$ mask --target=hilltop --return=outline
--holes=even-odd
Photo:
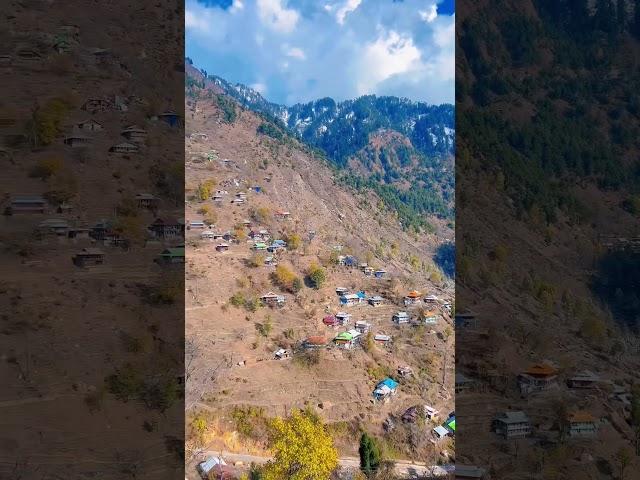
[[[398,419],[410,406],[430,404],[444,415],[453,410],[453,330],[450,312],[454,286],[435,264],[433,258],[451,231],[442,220],[435,233],[404,231],[395,212],[371,189],[356,190],[346,185],[330,161],[268,118],[243,107],[212,84],[203,85],[201,76],[187,85],[186,128],[186,174],[187,268],[187,390],[188,422],[204,421],[207,426],[202,436],[191,427],[188,448],[202,447],[260,455],[265,453],[262,433],[269,418],[287,414],[293,407],[313,409],[328,423],[342,455],[356,456],[359,432],[362,428],[382,438],[387,456],[434,462],[448,443],[444,442],[436,449],[429,440],[435,422],[404,424]],[[355,326],[355,321],[368,321],[370,330],[352,349],[337,348],[332,339]],[[388,375],[399,381],[399,394],[386,403],[373,403],[372,390]],[[339,287],[351,292],[364,291],[365,298],[382,297],[382,305],[340,306]],[[419,325],[393,324],[391,315],[405,309],[414,322],[432,310],[436,323]],[[343,310],[353,315],[346,326],[331,326],[326,318]],[[315,350],[304,347],[305,341],[320,336],[326,339],[328,347]],[[403,298],[412,290],[419,290],[420,302],[405,308]],[[270,307],[263,295],[273,292],[283,305]],[[404,378],[398,375],[398,366],[411,366],[415,376]],[[384,270],[380,278],[363,272],[362,262],[373,270]],[[382,423],[392,416],[396,428],[386,433]],[[440,299],[431,305],[421,300],[431,293]],[[372,340],[375,334],[390,336],[391,342]],[[274,354],[282,348],[290,357],[277,360]],[[353,266],[342,265],[350,255],[356,258]],[[198,229],[201,220],[210,227]]]

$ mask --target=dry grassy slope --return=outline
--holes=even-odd
[[[154,281],[160,270],[151,261],[162,245],[126,252],[106,247],[106,266],[85,272],[71,265],[71,255],[87,244],[49,238],[39,242],[32,237],[35,226],[44,219],[64,217],[72,225],[91,224],[111,215],[116,204],[123,198],[152,189],[146,163],[107,153],[109,147],[123,140],[119,131],[134,122],[149,131],[148,156],[165,165],[183,157],[180,139],[170,137],[161,125],[142,122],[146,114],[182,105],[171,105],[166,97],[182,98],[182,74],[167,64],[168,46],[175,49],[174,58],[182,60],[182,47],[179,34],[183,22],[168,21],[177,3],[163,0],[152,7],[118,5],[118,1],[88,7],[85,2],[26,1],[1,3],[0,11],[7,24],[3,31],[3,53],[12,54],[20,42],[30,43],[39,36],[56,35],[59,25],[78,25],[80,42],[70,54],[58,55],[47,45],[41,61],[22,66],[14,56],[14,64],[0,71],[5,94],[1,106],[4,115],[13,116],[18,130],[23,128],[36,102],[43,106],[53,97],[63,97],[74,106],[64,120],[65,126],[93,117],[104,125],[105,131],[95,133],[96,143],[83,156],[62,144],[62,134],[52,145],[35,151],[29,148],[9,149],[14,162],[2,161],[2,195],[41,194],[49,188],[45,182],[26,176],[40,159],[60,158],[78,179],[78,193],[71,202],[75,209],[68,215],[49,214],[3,216],[0,257],[3,267],[1,311],[7,316],[2,319],[0,376],[5,379],[0,402],[2,422],[0,478],[33,478],[64,473],[72,478],[89,478],[99,472],[106,478],[122,478],[126,469],[135,468],[139,478],[158,478],[158,469],[180,468],[164,446],[165,435],[175,435],[182,427],[180,403],[162,416],[134,402],[125,404],[104,391],[104,379],[126,360],[147,365],[159,361],[149,327],[155,323],[157,338],[167,340],[169,349],[177,337],[172,323],[163,321],[178,315],[169,308],[156,308],[142,305],[137,284]],[[110,113],[91,115],[79,109],[87,98],[112,94],[141,96],[149,105],[132,107],[127,114]],[[81,50],[99,47],[111,48],[118,61],[112,68],[94,67]],[[144,352],[132,354],[118,337],[123,331],[145,343]],[[146,30],[130,27],[129,19],[136,18],[146,23]],[[153,433],[144,430],[141,418],[158,425]],[[100,410],[92,411],[89,405],[91,398],[99,400]],[[162,204],[161,215],[168,214],[174,205]],[[29,252],[26,259],[15,254],[20,247]],[[143,44],[148,45],[142,61]],[[150,213],[143,221],[154,220]]]
[[[367,306],[353,308],[354,320],[366,318],[374,325],[374,331],[395,335],[397,347],[392,351],[377,349],[369,355],[360,350],[348,354],[335,351],[325,352],[319,366],[307,369],[286,361],[270,360],[277,347],[292,344],[281,333],[292,328],[297,340],[319,332],[332,338],[337,332],[324,326],[321,321],[325,311],[339,311],[335,288],[339,286],[379,293],[395,303],[411,288],[452,299],[451,286],[433,285],[425,271],[413,271],[405,258],[411,254],[428,263],[438,239],[432,236],[413,238],[401,231],[392,216],[376,211],[376,197],[355,196],[334,183],[332,171],[295,144],[283,145],[255,133],[262,120],[251,112],[238,110],[239,116],[231,125],[220,122],[220,111],[207,100],[200,100],[187,114],[187,133],[207,133],[207,141],[187,141],[187,157],[214,149],[219,153],[219,161],[186,164],[187,196],[203,179],[214,178],[229,195],[220,206],[214,207],[218,220],[214,230],[224,232],[248,217],[251,207],[267,207],[270,211],[289,210],[292,218],[282,223],[271,218],[258,227],[267,228],[277,238],[285,232],[299,232],[305,243],[300,252],[283,254],[280,260],[302,275],[312,261],[326,262],[333,245],[341,244],[362,259],[384,240],[386,256],[393,241],[399,246],[395,258],[374,258],[370,264],[387,269],[393,279],[387,281],[370,279],[360,272],[329,267],[326,286],[317,291],[305,287],[295,298],[288,294],[288,305],[281,310],[260,309],[252,313],[228,305],[229,297],[239,291],[253,296],[277,289],[270,281],[270,267],[250,268],[244,262],[251,255],[249,243],[232,244],[229,252],[216,254],[213,243],[197,240],[200,231],[189,232],[187,240],[187,334],[199,347],[192,376],[187,383],[187,406],[198,406],[212,411],[225,431],[234,426],[225,422],[229,408],[240,403],[264,407],[268,413],[281,415],[293,407],[322,404],[321,414],[329,421],[360,421],[377,432],[387,413],[401,413],[405,407],[427,400],[446,410],[452,409],[453,339],[441,340],[434,334],[393,327],[390,315],[400,307],[392,305],[375,308]],[[405,385],[398,399],[386,406],[371,406],[370,396],[377,377],[367,374],[379,365],[394,370],[399,364],[409,363],[417,370],[430,359],[441,382],[440,354],[443,350],[447,360],[445,385],[427,381],[421,391],[417,383]],[[255,185],[262,186],[263,193],[249,192],[246,206],[231,206],[230,200],[236,192]],[[259,339],[253,323],[263,322],[268,315],[273,320],[273,331],[268,339]],[[201,204],[190,200],[187,204],[187,220],[201,218],[197,211]],[[212,371],[225,359],[229,360],[220,367],[216,381],[211,381]],[[444,331],[448,325],[443,320],[435,330]],[[344,451],[353,453],[354,444],[347,444]],[[309,231],[316,231],[315,239],[308,241]],[[239,360],[247,361],[246,367],[235,366]],[[232,160],[226,167],[222,159]],[[241,448],[250,448],[245,441]]]

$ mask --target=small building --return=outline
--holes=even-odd
[[[456,463],[455,468],[455,480],[484,480],[486,477],[486,471],[482,468],[476,466],[462,465]]]
[[[377,384],[373,392],[373,396],[376,401],[380,401],[385,402],[397,394],[398,383],[394,380],[388,377]]]
[[[63,219],[48,219],[41,222],[37,227],[37,231],[43,234],[49,234],[61,236],[67,236],[69,231],[70,227],[67,221]]]
[[[382,297],[378,296],[373,296],[368,299],[369,304],[375,307],[378,306],[382,305],[384,300]]]
[[[357,258],[353,256],[349,255],[348,255],[343,258],[343,260],[341,264],[348,267],[353,267],[357,266],[358,262]]]
[[[347,325],[350,323],[352,315],[348,313],[344,312],[337,312],[335,316],[337,323],[342,326]]]
[[[280,306],[284,305],[285,301],[285,297],[281,295],[278,295],[272,292],[269,292],[266,294],[259,298],[262,302],[262,303],[268,306]]]
[[[66,137],[63,141],[64,144],[69,146],[73,148],[82,148],[90,146],[92,142],[91,138],[87,136],[79,134],[73,134]]]
[[[569,414],[567,418],[567,426],[568,428],[567,432],[570,437],[592,437],[596,435],[598,431],[598,428],[596,422],[596,418],[588,412],[584,411],[576,411]]]
[[[368,266],[363,269],[363,273],[367,276],[369,276],[373,275],[374,271],[374,268],[369,266]]]
[[[276,258],[273,256],[272,255],[265,257],[264,264],[264,265],[269,267],[276,266],[277,266],[278,263]]]
[[[361,304],[363,301],[365,299],[357,294],[347,294],[340,297],[340,301],[341,305],[348,306],[353,306]]]
[[[93,119],[89,119],[76,124],[76,129],[83,131],[92,131],[90,132],[102,131],[104,127],[102,124]]]
[[[347,349],[351,349],[355,347],[359,342],[359,338],[361,334],[355,330],[351,330],[346,332],[342,332],[335,337],[333,341],[338,348]]]
[[[172,111],[167,111],[157,115],[157,119],[163,122],[172,127],[177,127],[182,124],[182,120],[179,115]]]
[[[526,414],[521,411],[507,411],[509,412],[500,413],[494,418],[492,427],[494,432],[508,440],[516,438],[523,438],[530,435],[532,430],[530,422]]]
[[[139,152],[140,148],[138,145],[132,143],[125,142],[112,146],[109,150],[109,152],[116,153],[126,154],[135,153]]]
[[[311,336],[306,339],[303,343],[303,347],[307,349],[311,349],[326,348],[328,345],[328,341],[326,337],[318,335],[316,336]]]
[[[263,242],[256,242],[252,247],[252,249],[256,251],[263,251],[268,249],[268,246]]]
[[[173,264],[185,264],[185,247],[175,247],[166,249],[160,253],[157,259],[157,263],[166,265]]]
[[[198,472],[202,475],[203,479],[209,479],[214,471],[214,467],[227,465],[222,458],[216,457],[209,457],[208,459],[198,465]]]
[[[281,220],[285,220],[289,218],[290,218],[291,215],[289,211],[276,211],[274,215],[277,218]]]
[[[590,371],[583,371],[568,379],[567,383],[570,388],[579,389],[590,389],[598,387],[600,385],[601,381],[600,377],[596,374]]]
[[[131,142],[136,143],[143,143],[146,139],[147,135],[147,131],[135,125],[131,125],[133,126],[129,126],[122,130],[121,135]]]
[[[427,303],[434,304],[438,302],[438,297],[432,294],[430,295],[429,295],[424,298],[424,302]]]
[[[410,367],[406,365],[402,365],[397,368],[397,372],[400,377],[403,378],[407,378],[413,375],[413,369]]]
[[[103,98],[90,98],[82,105],[81,109],[88,112],[92,113],[105,112],[110,110],[114,107],[109,101]]]
[[[374,273],[375,278],[383,278],[385,277],[387,273],[386,271],[382,269],[377,269],[379,270],[375,270]]]
[[[148,193],[139,193],[135,196],[135,200],[139,208],[154,210],[158,208],[160,199],[152,194]]]
[[[475,381],[465,376],[461,373],[456,373],[455,378],[455,393],[460,394],[468,391],[474,388],[476,383]]]
[[[343,287],[339,287],[335,289],[337,295],[341,297],[341,296],[345,295],[348,291],[348,289]]]
[[[395,313],[392,318],[393,322],[399,325],[401,324],[405,324],[409,323],[410,318],[406,311],[401,311],[396,313]]]
[[[449,436],[451,436],[451,432],[448,429],[441,425],[437,425],[432,431],[434,435],[437,440],[441,440]]]
[[[76,240],[89,240],[90,238],[91,229],[84,227],[73,227],[68,230],[68,238]]]
[[[558,372],[556,368],[548,364],[547,363],[531,365],[527,370],[519,375],[518,380],[519,387],[522,394],[525,395],[545,390],[552,386],[557,384],[557,378]]]
[[[229,244],[225,243],[221,243],[216,246],[215,249],[218,252],[224,252],[229,250]]]
[[[374,337],[374,341],[382,345],[387,345],[391,343],[392,339],[392,337],[388,335],[384,334],[376,334]]]
[[[210,231],[205,231],[200,234],[200,238],[203,239],[213,240],[216,234],[214,232]]]
[[[102,251],[96,248],[87,248],[83,249],[72,257],[73,263],[77,266],[82,267],[96,265],[100,265],[104,263],[104,259],[105,255]]]
[[[417,291],[413,291],[409,292],[404,298],[404,302],[405,306],[408,306],[416,304],[420,301],[420,298],[421,294]]]
[[[365,334],[369,332],[371,328],[371,324],[363,320],[361,320],[355,322],[355,329],[361,333],[361,334]]]
[[[193,221],[189,222],[189,228],[192,229],[204,229],[206,226],[204,222],[202,221]]]
[[[435,419],[439,415],[439,411],[432,407],[428,405],[424,405],[424,413],[426,418],[431,420]]]
[[[170,218],[166,219],[158,218],[147,228],[158,238],[165,239],[183,236],[185,227],[183,223],[176,219]]]
[[[437,311],[427,311],[422,314],[422,323],[426,324],[427,325],[434,325],[438,323],[438,321],[439,315]]]
[[[338,323],[335,316],[333,315],[328,315],[323,318],[323,323],[328,326],[337,326]]]
[[[280,360],[282,359],[289,358],[290,354],[288,350],[284,349],[281,348],[274,353],[274,359]]]
[[[241,205],[245,203],[245,198],[235,198],[231,200],[231,203],[237,205]]]
[[[11,200],[10,207],[11,214],[18,213],[45,213],[48,207],[48,202],[41,196],[33,195],[35,196],[16,196]]]

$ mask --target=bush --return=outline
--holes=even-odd
[[[43,180],[46,180],[59,172],[63,167],[63,161],[57,158],[53,158],[51,159],[41,159],[29,172],[29,177],[34,178],[39,178]]]
[[[315,289],[319,289],[325,283],[326,279],[326,270],[316,263],[314,262],[309,268],[307,274],[309,279],[311,283]]]

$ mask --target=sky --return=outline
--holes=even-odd
[[[272,102],[288,106],[330,96],[338,101],[355,98],[367,94],[392,95],[435,104],[454,103],[455,39],[455,25],[454,0],[186,0],[186,55],[191,58],[196,66],[232,82],[251,86]]]

